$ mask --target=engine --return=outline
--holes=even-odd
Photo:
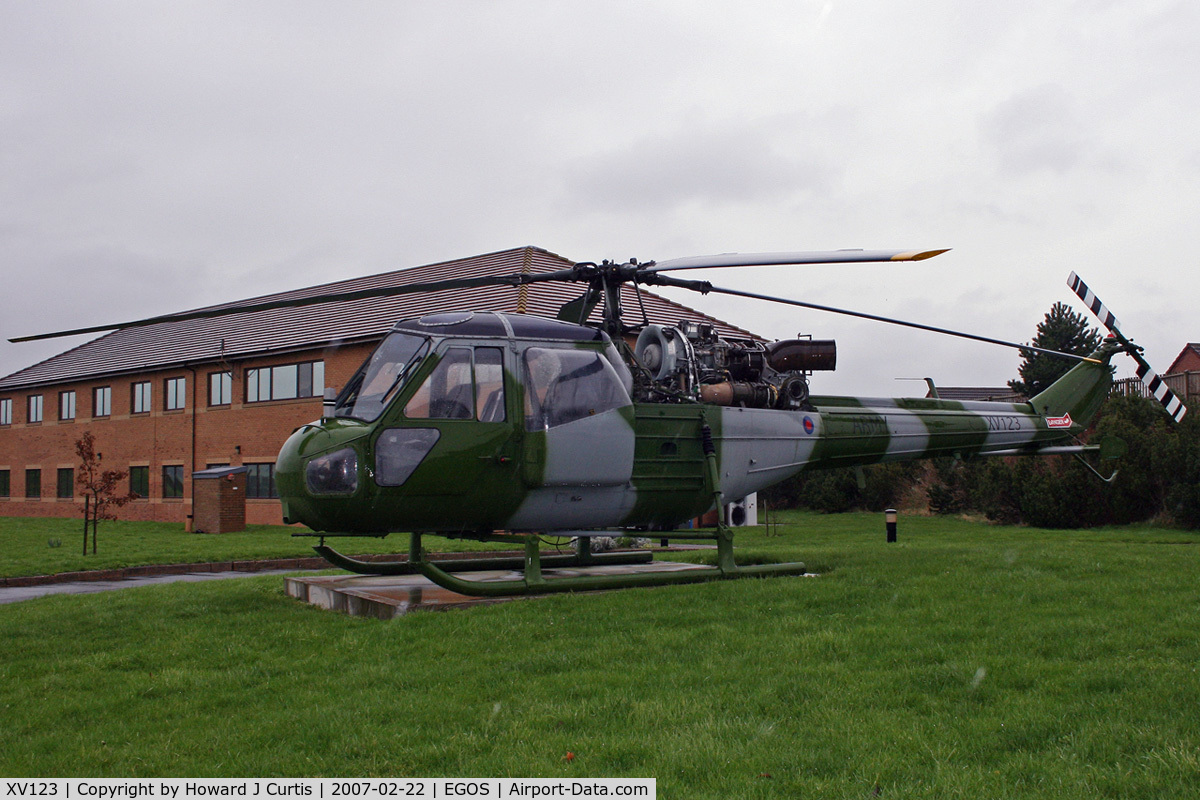
[[[641,401],[656,402],[695,400],[722,405],[738,405],[761,408],[800,409],[807,406],[809,396],[808,375],[816,370],[833,370],[836,366],[836,346],[833,340],[789,339],[766,344],[752,340],[736,341],[722,339],[711,324],[683,321],[676,326],[647,325],[639,334],[634,350],[640,376],[635,389]]]

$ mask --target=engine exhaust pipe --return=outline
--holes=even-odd
[[[819,340],[794,339],[777,341],[766,346],[767,362],[776,372],[804,371],[831,371],[836,369],[836,344],[834,340]]]

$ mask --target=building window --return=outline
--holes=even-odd
[[[250,369],[246,369],[246,402],[257,402],[322,396],[324,392],[324,370],[323,361],[313,361],[296,364]]]
[[[149,466],[130,466],[129,471],[130,489],[131,493],[135,494],[140,498],[147,498],[149,495]]]
[[[28,499],[39,499],[41,496],[41,478],[40,469],[27,469],[25,472],[25,497]]]
[[[4,399],[0,399],[0,425],[12,425],[12,398],[6,398]]]
[[[93,394],[93,417],[107,417],[111,415],[111,387],[106,386],[95,388]]]
[[[74,470],[71,468],[59,468],[57,471],[57,490],[56,495],[58,499],[72,499],[74,495]]]
[[[180,377],[178,378],[170,378],[165,381],[165,389],[164,408],[169,411],[174,410],[180,410],[186,407],[186,378]]]
[[[232,373],[227,371],[208,374],[209,386],[209,406],[222,406],[231,404],[232,386]]]
[[[266,499],[279,497],[276,487],[274,474],[275,470],[275,463],[260,463],[258,464],[247,464],[246,493],[246,498],[255,498]]]
[[[10,497],[10,470],[5,469],[0,471],[0,498],[4,498],[6,499]]]
[[[43,395],[30,395],[28,398],[28,411],[27,422],[32,423],[38,423],[42,422],[43,416]]]
[[[165,465],[162,471],[163,478],[162,495],[165,498],[183,498],[183,465]]]
[[[149,413],[151,409],[151,384],[148,381],[132,383],[131,410],[133,414],[145,413]]]
[[[64,391],[59,393],[59,420],[71,420],[75,419],[76,413],[76,391]]]

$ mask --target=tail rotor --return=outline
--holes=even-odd
[[[1118,320],[1112,313],[1073,270],[1068,278],[1068,285],[1118,341],[1137,364],[1136,373],[1138,377],[1154,397],[1177,423],[1181,421],[1187,412],[1187,408],[1180,399],[1167,385],[1165,381],[1156,373],[1142,355],[1143,349],[1131,341],[1121,332]]]

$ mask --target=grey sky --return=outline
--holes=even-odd
[[[1094,287],[1162,370],[1188,340],[1200,339],[1192,314],[1200,283],[1189,248],[1200,205],[1200,68],[1195,57],[1200,11],[1188,2],[870,2],[604,3],[28,2],[9,0],[0,5],[0,332],[4,337],[129,318],[529,244],[579,260],[801,249],[953,247],[948,254],[919,264],[755,269],[705,274],[712,282],[1024,341],[1053,301],[1072,299],[1064,280],[1072,268]],[[821,314],[726,298],[670,295],[769,337],[804,332],[839,340],[839,372],[818,378],[816,390],[888,395],[923,392],[892,378],[930,375],[945,385],[1000,384],[1014,376],[1019,357],[1002,349]],[[0,345],[0,374],[7,374],[75,344]]]

